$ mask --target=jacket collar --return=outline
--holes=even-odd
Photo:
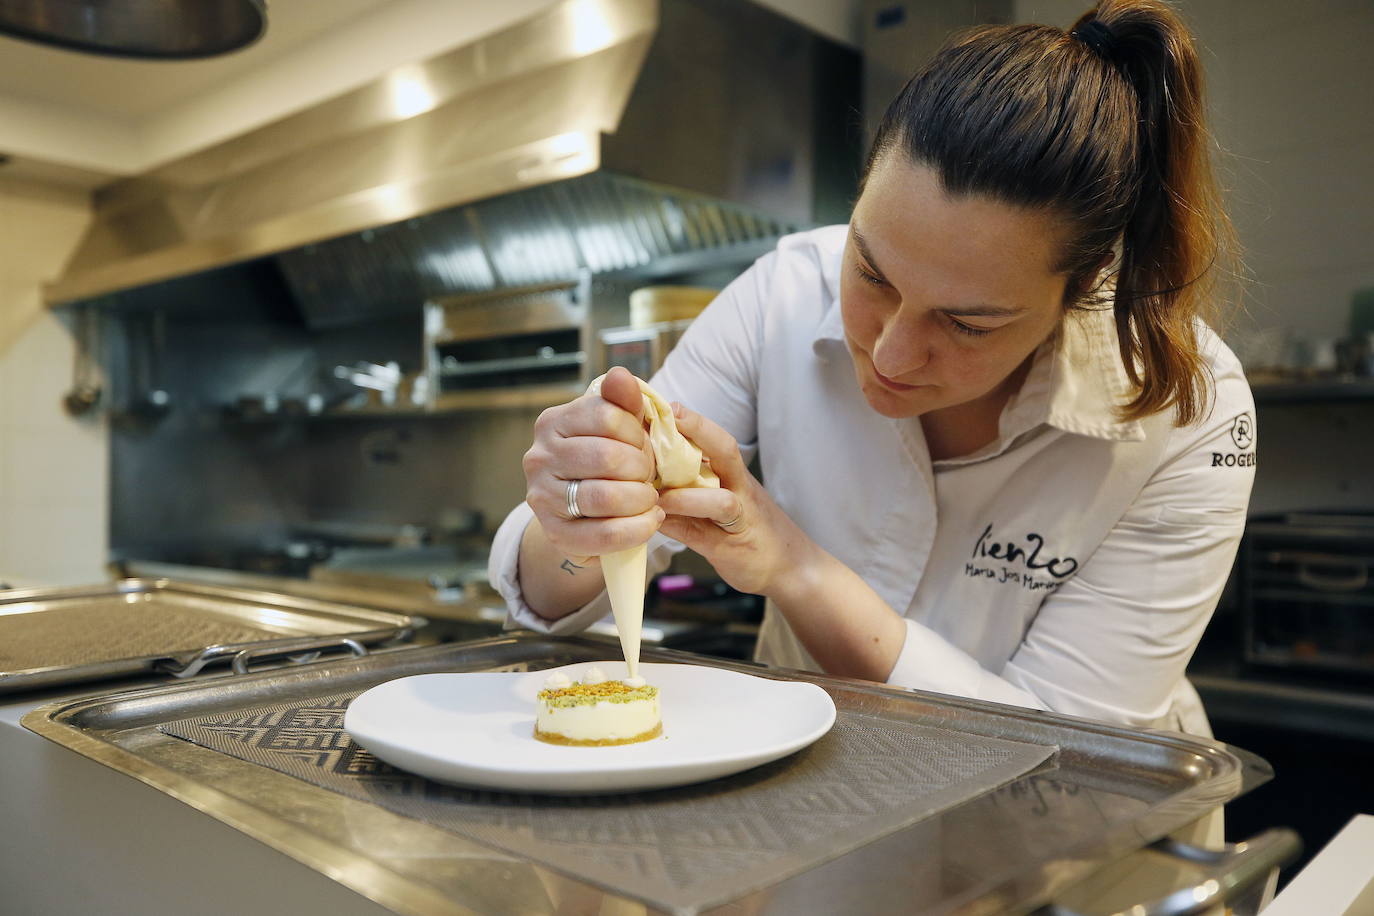
[[[1022,387],[1002,411],[1000,440],[1007,442],[1043,423],[1073,434],[1114,441],[1139,441],[1146,437],[1141,422],[1120,420],[1117,408],[1131,397],[1131,386],[1120,355],[1114,318],[1110,309],[1069,311],[1057,332],[1036,351],[1030,371]],[[825,302],[812,342],[813,352],[825,360],[838,350],[848,357],[840,301],[840,275],[843,243],[848,227],[828,227],[824,232],[835,232],[838,239],[821,263]]]
[[[1004,409],[1000,424],[1004,438],[1022,433],[1043,422],[1069,433],[1114,441],[1143,441],[1146,430],[1139,421],[1120,419],[1118,409],[1131,398],[1131,385],[1120,355],[1114,317],[1110,309],[1069,311],[1057,332],[1038,349],[1023,387]]]

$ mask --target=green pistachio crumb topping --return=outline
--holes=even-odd
[[[598,684],[573,684],[567,687],[541,690],[537,697],[554,709],[585,705],[593,705],[599,702],[626,703],[654,699],[658,693],[658,688],[650,685],[642,687],[630,687],[619,681],[606,681]]]

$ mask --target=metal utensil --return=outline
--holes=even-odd
[[[99,378],[100,327],[101,317],[97,308],[86,306],[78,315],[74,332],[75,344],[72,387],[63,397],[64,408],[71,416],[82,416],[94,410],[101,402],[103,393]]]

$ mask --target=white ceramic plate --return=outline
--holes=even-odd
[[[622,792],[687,784],[731,774],[783,757],[817,740],[833,726],[836,708],[828,694],[815,684],[772,680],[706,666],[641,663],[641,675],[660,689],[664,736],[637,744],[606,747],[573,747],[548,744],[533,738],[536,695],[554,669],[576,679],[594,663],[614,679],[626,676],[625,663],[606,661],[526,673],[445,673],[410,676],[379,685],[358,696],[347,709],[343,725],[355,741],[389,764],[439,781],[481,788],[563,794]]]

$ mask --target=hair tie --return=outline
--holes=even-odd
[[[1100,57],[1113,62],[1118,45],[1117,39],[1109,27],[1100,20],[1092,19],[1070,32],[1071,36],[1079,40]]]

